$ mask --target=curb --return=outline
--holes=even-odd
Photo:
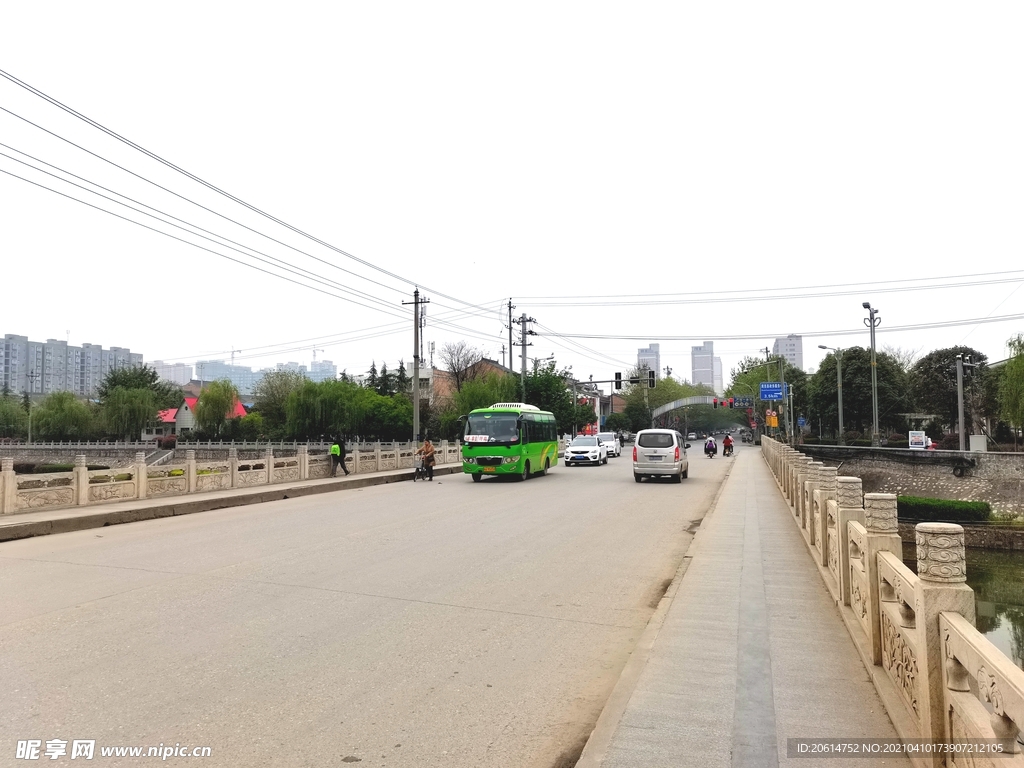
[[[603,709],[574,768],[598,768],[604,763],[610,745],[653,649],[680,584],[699,548],[705,523],[714,513],[735,464],[731,462],[722,483],[693,536],[673,579],[641,635]]]
[[[68,517],[20,522],[0,520],[0,542],[97,528],[128,523],[198,513],[279,500],[368,487],[412,480],[411,471],[400,470],[393,473],[349,477],[336,482],[305,485],[264,486],[243,494],[174,501],[162,505],[135,507],[129,502],[124,502],[123,508]],[[435,466],[434,475],[439,476],[462,473],[462,464]],[[58,515],[75,509],[62,508],[54,511]]]

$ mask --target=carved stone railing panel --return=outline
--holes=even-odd
[[[197,475],[196,482],[196,492],[202,492],[231,489],[231,480],[230,473],[214,473]]]
[[[73,505],[75,501],[73,487],[67,487],[59,487],[21,490],[17,492],[15,511],[26,511]]]
[[[187,493],[187,480],[183,475],[166,477],[155,477],[151,474],[148,480],[147,495],[150,499],[183,494]]]
[[[939,616],[939,629],[942,645],[946,740],[981,739],[1000,739],[1005,752],[1015,757],[988,757],[983,754],[972,754],[973,762],[954,762],[953,765],[1018,766],[1024,763],[1017,740],[1024,723],[1024,671],[1019,668],[975,628],[972,623],[958,613],[942,612]]]
[[[88,496],[89,503],[98,503],[133,499],[137,498],[137,487],[134,481],[124,481],[118,482],[111,481],[102,483],[89,485]]]
[[[380,462],[378,467],[378,471],[383,471],[398,469],[398,452],[394,450],[386,450],[382,448],[379,454],[380,458]]]
[[[923,640],[916,624],[916,597],[919,578],[892,552],[879,552],[877,556],[878,562],[878,587],[881,630],[881,665],[900,694],[919,730],[922,729],[922,708],[923,700],[922,683],[927,683],[921,665]]]
[[[366,453],[360,452],[359,456],[358,473],[367,473],[376,471],[376,454],[373,452],[368,452]]]
[[[867,547],[865,528],[855,521],[851,521],[848,528],[849,550],[849,567],[851,602],[851,608],[867,637],[871,637],[870,623],[868,617],[870,609],[870,592],[864,559],[864,554]]]
[[[240,470],[237,474],[237,483],[238,487],[250,487],[263,484],[267,484],[267,478],[268,472],[265,467],[260,469]]]

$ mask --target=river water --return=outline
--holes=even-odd
[[[1014,661],[1017,666],[1024,669],[1024,551],[977,549],[967,549],[967,584],[974,590],[976,603],[977,627],[989,640]],[[912,570],[916,570],[916,549],[914,544],[904,542],[904,560]]]

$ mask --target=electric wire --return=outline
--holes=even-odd
[[[104,133],[215,192],[276,223],[339,254],[388,276],[411,285],[423,285],[423,284],[401,276],[334,246],[260,209],[189,172],[117,133],[7,72],[0,68],[0,75],[36,96],[81,120]],[[448,295],[424,285],[429,292],[460,304],[481,309],[479,306]],[[318,259],[339,269],[338,265]],[[306,253],[310,258],[318,258]]]

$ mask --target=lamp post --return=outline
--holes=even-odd
[[[870,330],[870,356],[872,399],[872,447],[880,447],[880,437],[878,407],[877,376],[876,348],[875,339],[875,329],[880,323],[880,317],[877,309],[871,307],[870,302],[863,302],[862,307],[869,311],[869,317],[864,319],[864,323]]]
[[[843,417],[842,386],[842,373],[841,368],[842,348],[833,348],[823,345],[818,345],[820,349],[829,350],[835,352],[837,364],[837,382],[838,404],[838,430],[839,428],[838,441],[839,446],[845,445],[845,437]]]

